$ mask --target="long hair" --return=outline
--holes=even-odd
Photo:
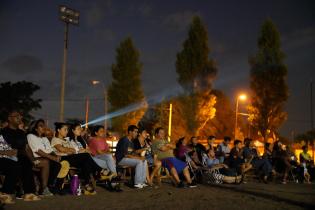
[[[40,123],[44,123],[45,125],[45,121],[42,119],[37,119],[39,120],[35,120],[31,122],[27,133],[30,134],[32,134],[36,136],[40,136],[39,135],[37,131],[38,125]]]
[[[59,135],[59,134],[58,130],[65,126],[67,126],[69,125],[63,122],[56,122],[54,123],[55,127],[55,136],[58,137]]]

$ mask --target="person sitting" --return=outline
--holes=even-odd
[[[3,187],[2,192],[8,194],[14,194],[15,190],[15,186],[20,178],[22,185],[24,193],[22,197],[25,201],[33,201],[42,200],[37,196],[35,195],[36,189],[34,180],[33,176],[34,176],[32,169],[33,165],[26,151],[27,141],[26,135],[23,130],[19,129],[22,119],[22,115],[17,111],[13,110],[8,113],[8,125],[2,129],[0,134],[1,138],[0,147],[0,167],[1,171],[5,174],[5,182]],[[13,202],[10,195],[8,198],[9,202]]]
[[[135,151],[133,140],[137,137],[138,133],[138,127],[134,125],[130,125],[127,130],[128,134],[124,137],[119,140],[117,144],[116,149],[115,155],[118,165],[122,166],[126,166],[135,167],[134,187],[140,189],[147,186],[145,183],[148,171],[147,170],[147,162],[144,157],[142,157],[136,154]],[[147,183],[150,185],[153,183]]]
[[[268,183],[268,177],[269,175],[272,171],[272,166],[270,162],[266,159],[262,158],[259,157],[257,151],[254,147],[254,145],[252,139],[248,138],[245,138],[244,141],[245,146],[243,149],[243,156],[245,160],[246,163],[250,163],[262,179],[262,180],[264,183]]]
[[[191,143],[187,146],[191,148],[191,150],[195,151],[197,154],[198,160],[195,161],[201,162],[202,160],[202,154],[206,152],[206,149],[202,144],[198,143],[198,140],[196,136],[192,136],[190,140]]]
[[[173,143],[169,143],[165,138],[165,133],[164,128],[160,127],[155,130],[155,139],[153,140],[152,149],[154,153],[155,154],[156,154],[158,159],[162,162],[162,166],[168,169],[168,170],[174,179],[176,183],[177,187],[184,187],[184,183],[179,178],[178,174],[183,174],[188,184],[188,187],[196,187],[196,185],[192,182],[187,164],[184,162],[174,157],[174,155],[173,151],[176,147]]]
[[[301,165],[302,164],[305,163],[305,165],[310,176],[310,181],[314,180],[315,176],[315,170],[314,163],[311,156],[308,152],[308,148],[305,144],[302,148],[302,151],[299,156],[300,160]]]
[[[270,161],[271,165],[272,163],[272,151],[270,147],[272,145],[269,143],[265,143],[264,145],[264,149],[263,158],[265,158]]]
[[[67,136],[68,132],[68,124],[60,122],[55,122],[55,133],[56,131],[55,137],[51,140],[51,145],[57,155],[61,156],[61,160],[65,160],[69,162],[71,167],[75,167],[80,169],[83,176],[84,182],[84,194],[88,195],[92,195],[96,194],[95,188],[95,184],[94,175],[96,171],[101,171],[101,168],[96,164],[88,153],[84,152],[80,153],[81,151],[74,147]]]
[[[106,164],[101,166],[103,168],[107,168],[110,172],[106,175],[111,178],[110,179],[117,176],[116,165],[115,161],[112,154],[111,154],[109,146],[107,143],[105,137],[104,139],[105,134],[105,130],[103,126],[98,125],[93,128],[92,132],[91,137],[89,140],[89,148],[91,152],[92,155],[98,164],[98,160],[102,160]],[[77,131],[77,135],[79,135],[79,131]],[[79,129],[78,126],[77,129]]]
[[[243,177],[245,173],[252,168],[252,164],[251,166],[250,162],[245,162],[243,155],[242,142],[239,140],[235,140],[234,142],[234,146],[230,152],[229,161],[228,160],[229,166],[229,167],[234,169],[238,172],[237,173],[242,175]]]
[[[68,137],[70,138],[70,142],[72,143],[73,148],[80,153],[88,153],[96,164],[102,169],[99,173],[99,179],[102,180],[110,180],[118,174],[114,173],[113,173],[109,171],[107,162],[106,161],[91,155],[91,151],[86,141],[83,137],[81,125],[77,123],[70,125],[70,129],[68,133]]]
[[[185,162],[190,163],[192,168],[194,169],[198,169],[198,167],[194,160],[197,160],[199,164],[199,159],[196,151],[191,149],[191,148],[187,146],[187,144],[185,140],[185,137],[183,137],[178,140],[176,144],[176,152],[175,156],[179,159]]]
[[[211,150],[216,151],[217,148],[215,147],[214,143],[216,139],[216,137],[212,135],[207,138],[207,143],[206,148],[208,152],[209,148]]]
[[[231,138],[227,136],[225,136],[223,142],[220,144],[219,145],[217,149],[217,154],[216,154],[220,161],[220,163],[226,163],[227,161],[228,155],[229,157],[230,149],[229,144],[231,140]]]
[[[286,150],[285,144],[284,146],[280,141],[276,141],[274,144],[273,150],[272,154],[274,167],[277,173],[278,172],[283,172],[283,175],[281,183],[284,184],[286,184],[288,175],[291,168],[290,160],[290,156]]]
[[[158,160],[154,158],[154,155],[151,148],[151,142],[148,137],[149,135],[147,131],[143,128],[141,128],[140,127],[138,136],[137,138],[133,140],[134,145],[135,153],[141,156],[144,156],[147,161],[148,165],[148,166],[153,167],[153,170],[149,176],[149,172],[147,175],[147,180],[149,183],[153,183],[153,179],[156,174],[157,176],[157,173],[161,167],[162,163]]]
[[[55,189],[59,187],[55,186],[57,180],[57,176],[60,170],[61,166],[59,162],[61,157],[56,155],[53,151],[53,149],[50,144],[49,140],[44,136],[46,127],[45,123],[43,119],[38,119],[40,120],[33,121],[29,129],[29,133],[27,136],[28,144],[33,154],[34,159],[39,163],[34,166],[40,169],[41,181],[41,194],[47,196],[52,195],[48,187]]]
[[[222,181],[225,183],[240,183],[242,180],[242,176],[237,174],[236,170],[232,168],[230,168],[225,164],[220,163],[219,161],[220,160],[215,157],[215,153],[214,149],[208,149],[207,152],[205,156],[205,160],[206,166],[212,170],[216,170],[222,175],[223,175]]]

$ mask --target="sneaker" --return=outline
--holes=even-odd
[[[189,183],[188,186],[187,184],[188,188],[196,188],[198,186],[196,184],[192,182],[193,183]]]
[[[51,190],[48,189],[48,187],[46,187],[41,194],[43,196],[53,196],[53,193],[49,191]]]
[[[135,183],[134,188],[141,189],[143,188],[143,184],[136,184]]]

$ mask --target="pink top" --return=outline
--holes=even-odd
[[[92,137],[91,139],[90,137],[89,143],[89,147],[92,154],[94,156],[98,154],[97,151],[97,150],[102,151],[109,151],[109,147],[105,139],[103,138],[96,137]]]

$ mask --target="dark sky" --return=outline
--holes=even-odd
[[[181,48],[183,42],[187,36],[187,28],[193,15],[200,15],[207,27],[209,36],[210,56],[216,60],[218,67],[218,74],[214,84],[214,88],[221,89],[234,101],[237,94],[241,91],[248,91],[248,77],[249,73],[248,56],[254,54],[257,50],[257,39],[262,22],[269,17],[274,21],[281,34],[282,48],[287,56],[285,62],[288,67],[288,82],[290,90],[290,96],[286,109],[289,114],[288,121],[281,127],[281,133],[289,137],[292,131],[301,132],[310,129],[310,98],[309,89],[311,78],[315,79],[315,3],[311,0],[280,0],[276,1],[272,0],[257,1],[247,0],[230,1],[192,0],[127,1],[119,0],[88,0],[63,1],[51,0],[0,0],[0,69],[1,73],[0,82],[26,80],[40,85],[41,89],[35,96],[43,99],[42,109],[34,112],[34,116],[48,118],[50,122],[58,120],[59,112],[60,79],[63,51],[63,39],[64,25],[58,18],[58,5],[64,4],[81,12],[79,27],[70,26],[68,63],[65,105],[65,118],[75,117],[84,119],[84,99],[87,95],[92,99],[90,105],[90,115],[91,119],[103,114],[102,86],[91,86],[90,81],[94,79],[102,80],[109,85],[111,78],[110,65],[115,62],[115,50],[119,43],[128,36],[132,37],[136,46],[141,52],[141,61],[144,65],[142,78],[146,97],[155,94],[161,90],[177,88],[175,65],[176,54]]]

